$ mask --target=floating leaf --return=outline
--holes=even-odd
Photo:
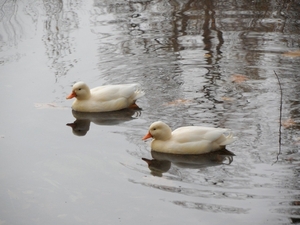
[[[177,99],[171,102],[166,103],[165,105],[177,105],[188,104],[192,101],[191,100],[183,99]]]
[[[282,126],[285,128],[289,128],[295,125],[296,125],[296,123],[293,119],[289,118],[289,119],[282,121]]]
[[[233,98],[228,97],[224,96],[220,98],[224,101],[233,101]]]
[[[244,75],[240,74],[235,74],[231,76],[231,78],[232,82],[237,83],[241,83],[249,79]]]
[[[294,145],[298,145],[296,146],[300,145],[300,137],[299,137],[295,140]]]
[[[292,162],[296,160],[292,157],[287,158],[285,160],[289,162]]]
[[[34,103],[35,108],[42,109],[47,109],[51,108],[64,109],[64,107],[60,106],[55,103]]]
[[[300,57],[300,50],[295,51],[285,52],[283,55],[287,57]]]

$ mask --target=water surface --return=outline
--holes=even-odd
[[[299,40],[300,6],[297,1],[169,1],[130,1],[33,0],[29,1],[1,1],[0,34],[1,107],[0,130],[0,224],[168,224],[191,223],[210,224],[291,224],[300,222],[299,200],[299,147],[300,143],[299,120]],[[150,171],[147,164],[142,158],[153,159],[149,143],[141,140],[151,123],[158,120],[166,121],[173,129],[181,126],[198,125],[230,128],[239,139],[227,148],[235,154],[231,163],[212,163],[201,157],[200,164],[195,165],[195,159],[188,159],[193,165],[181,164],[169,158],[159,176]],[[139,82],[147,94],[137,102],[143,111],[107,114],[100,116],[75,114],[70,108],[72,101],[65,100],[74,82],[82,80],[92,87],[107,84]],[[77,130],[67,125],[77,122]]]

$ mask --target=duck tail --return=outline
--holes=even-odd
[[[136,88],[134,100],[136,100],[141,97],[145,95],[145,93],[141,88],[140,90],[140,86],[137,90]]]
[[[220,144],[221,146],[225,146],[230,144],[234,142],[237,138],[238,137],[234,137],[232,133],[228,133],[230,134],[224,138],[226,139],[221,143]]]

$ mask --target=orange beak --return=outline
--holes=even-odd
[[[142,139],[143,140],[145,140],[149,138],[152,138],[152,136],[149,131]]]
[[[75,128],[76,126],[76,124],[74,123],[68,123],[65,125],[72,127],[70,128]]]
[[[71,99],[77,96],[75,92],[73,91],[70,95],[65,98],[67,99]]]

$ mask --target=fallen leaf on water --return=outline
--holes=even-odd
[[[241,83],[249,79],[244,75],[240,74],[235,74],[231,76],[231,81],[235,83]]]
[[[65,107],[60,106],[55,103],[34,103],[35,108],[42,109],[53,108],[62,109]]]
[[[293,157],[289,157],[289,158],[284,159],[289,162],[293,162],[294,160],[294,158]]]
[[[294,145],[300,145],[300,137],[299,137],[295,140]]]
[[[285,52],[283,55],[287,57],[300,57],[300,50],[295,51]]]
[[[300,201],[293,201],[292,203],[293,205],[300,206]]]
[[[224,96],[220,98],[224,101],[233,101],[233,98],[228,97]]]
[[[171,102],[166,103],[164,104],[169,106],[170,105],[178,105],[191,103],[191,100],[185,99],[177,99]]]
[[[282,125],[284,128],[288,128],[293,126],[297,124],[296,123],[293,119],[289,118],[289,119],[282,121]]]

